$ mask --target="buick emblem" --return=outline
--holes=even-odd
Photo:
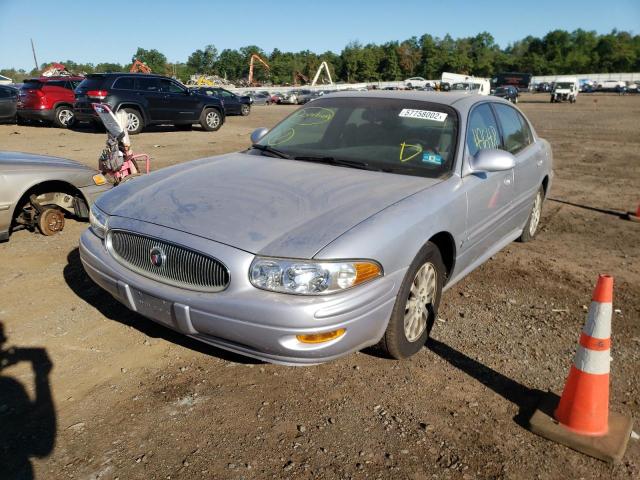
[[[153,266],[159,268],[165,263],[166,259],[166,255],[164,251],[159,247],[152,247],[150,251],[150,261]]]

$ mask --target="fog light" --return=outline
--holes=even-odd
[[[337,330],[328,332],[310,334],[296,335],[297,340],[303,343],[321,343],[330,341],[336,339],[340,337],[345,333],[346,329],[342,328]]]

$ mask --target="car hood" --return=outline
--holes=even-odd
[[[336,238],[372,215],[412,194],[436,184],[442,180],[370,171],[241,153],[235,153],[172,166],[123,184],[103,195],[96,205],[106,213],[176,229],[235,247],[256,254],[302,258],[310,258]]]
[[[66,168],[75,168],[93,172],[95,170],[76,161],[58,157],[20,152],[0,151],[0,169],[31,168],[36,168],[40,169],[45,168]]]

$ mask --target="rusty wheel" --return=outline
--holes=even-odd
[[[64,217],[64,213],[57,209],[53,208],[45,208],[40,215],[38,219],[38,227],[41,233],[46,236],[51,236],[63,230],[65,221]]]

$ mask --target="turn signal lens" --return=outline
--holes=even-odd
[[[95,184],[96,185],[100,186],[106,184],[107,182],[106,178],[101,174],[97,174],[92,177],[92,178]]]
[[[342,328],[337,330],[328,332],[310,334],[296,335],[297,340],[303,343],[315,344],[320,343],[327,342],[338,338],[342,336],[346,331],[346,329]]]
[[[380,266],[374,263],[363,262],[361,263],[356,263],[354,264],[356,271],[356,278],[353,285],[357,285],[381,275],[381,270]]]

